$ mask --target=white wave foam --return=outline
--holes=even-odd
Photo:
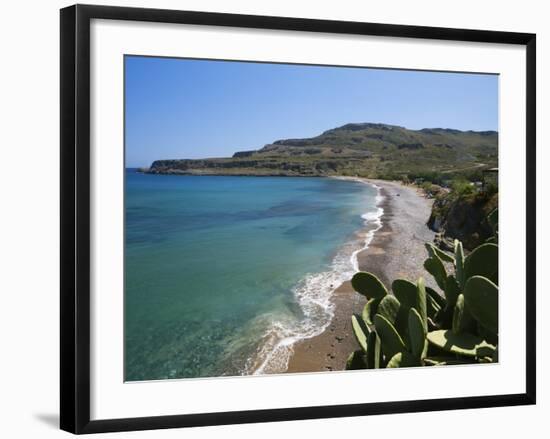
[[[331,299],[335,290],[359,271],[358,254],[368,248],[375,232],[381,228],[382,224],[381,219],[384,212],[380,205],[383,200],[379,187],[363,180],[356,180],[371,185],[377,189],[376,204],[376,210],[365,212],[362,216],[366,228],[360,248],[357,248],[357,242],[349,242],[336,254],[329,271],[307,275],[294,289],[294,294],[303,314],[303,318],[298,321],[286,319],[272,321],[254,358],[249,359],[243,374],[259,375],[269,373],[281,373],[287,370],[289,360],[293,352],[293,346],[298,341],[314,337],[324,332],[331,322],[334,315],[333,303]]]

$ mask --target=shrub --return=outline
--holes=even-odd
[[[454,179],[451,183],[451,188],[455,193],[458,197],[463,197],[471,194],[475,192],[475,187],[468,181],[464,179]]]
[[[489,198],[498,193],[498,184],[497,184],[493,182],[488,182],[490,183],[486,183],[483,189],[483,191],[486,195],[488,199]]]

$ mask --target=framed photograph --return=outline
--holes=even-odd
[[[76,5],[61,10],[61,428],[74,433],[87,433],[535,404],[535,34],[181,11]]]

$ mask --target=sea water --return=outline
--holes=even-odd
[[[357,269],[356,253],[365,247],[371,233],[364,232],[366,223],[376,223],[381,213],[377,205],[377,188],[361,182],[326,178],[194,176],[155,175],[143,174],[128,168],[125,183],[125,344],[124,349],[125,377],[127,381],[272,373],[284,372],[296,341],[321,333],[332,320],[331,293],[344,281],[350,278]]]

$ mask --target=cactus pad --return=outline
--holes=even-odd
[[[393,357],[396,354],[406,350],[405,343],[393,325],[384,317],[377,313],[374,317],[374,324],[381,341],[383,353],[389,358]]]
[[[361,317],[354,314],[352,317],[352,326],[353,332],[357,341],[362,349],[366,352],[367,350],[367,338],[370,332],[366,325],[364,323]]]
[[[495,334],[498,334],[498,286],[485,277],[479,276],[472,276],[466,283],[464,295],[466,304],[474,318],[486,328]]]
[[[380,280],[376,276],[371,273],[365,272],[357,272],[353,277],[351,281],[353,289],[361,294],[370,299],[375,298],[381,299],[388,294],[387,290]]]
[[[437,347],[454,354],[471,357],[476,357],[485,356],[490,352],[494,352],[495,347],[479,337],[468,333],[455,334],[450,330],[438,330],[427,333],[427,338],[429,342]]]
[[[410,340],[410,346],[412,354],[417,358],[421,359],[425,356],[427,349],[426,335],[426,331],[423,325],[422,319],[420,315],[416,309],[410,307],[408,317],[408,329]]]
[[[482,276],[487,278],[497,285],[498,283],[498,245],[491,243],[486,243],[481,245],[472,251],[465,260],[464,264],[465,280],[466,280],[473,276]]]

